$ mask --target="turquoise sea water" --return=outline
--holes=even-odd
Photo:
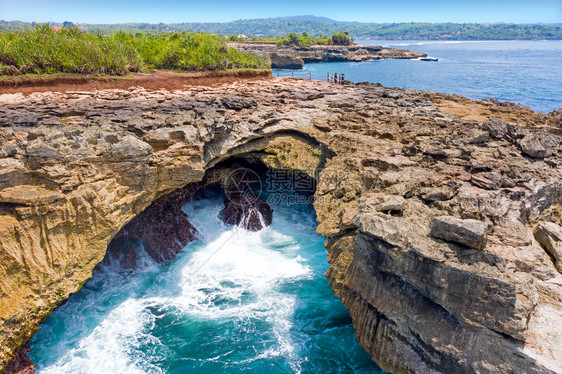
[[[434,91],[462,95],[472,99],[481,99],[491,97],[524,105],[541,112],[549,112],[562,106],[562,41],[404,41],[356,40],[360,44],[382,45],[386,47],[408,49],[425,53],[432,57],[438,58],[439,62],[431,62],[416,60],[382,60],[357,63],[324,63],[306,64],[304,70],[299,70],[295,76],[308,77],[308,71],[318,75],[318,79],[325,79],[327,73],[344,73],[346,79],[354,82],[367,81],[373,83],[381,83],[385,86]],[[290,76],[291,71],[275,70],[273,75]]]
[[[30,356],[38,366],[38,373],[96,373],[382,373],[355,339],[349,313],[332,293],[324,274],[328,267],[323,238],[314,231],[316,224],[314,212],[310,205],[274,205],[274,217],[272,226],[255,233],[224,224],[216,218],[222,206],[222,196],[208,191],[205,196],[183,207],[200,233],[200,240],[190,243],[176,259],[167,264],[155,264],[147,259],[141,269],[128,273],[110,266],[103,268],[63,305],[48,317],[32,340]]]

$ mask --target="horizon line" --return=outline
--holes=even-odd
[[[520,22],[522,23],[505,21],[483,22],[469,21],[471,22],[435,21],[414,21],[392,22],[364,22],[358,21],[336,20],[325,16],[303,15],[295,15],[293,16],[265,17],[261,18],[242,18],[229,21],[195,21],[173,22],[159,22],[131,21],[112,23],[75,22],[69,19],[62,21],[24,21],[16,19],[14,20],[0,20],[0,22],[11,22],[30,23],[45,24],[71,22],[74,24],[85,25],[110,25],[133,24],[147,24],[156,25],[161,24],[169,25],[192,24],[226,24],[241,21],[266,20],[271,19],[289,19],[295,17],[311,17],[328,19],[334,22],[342,23],[357,24],[437,24],[478,24],[485,25],[504,24],[527,25],[562,25],[562,22]],[[310,22],[314,22],[324,24],[331,24],[328,22],[310,20]],[[295,20],[298,21],[307,21],[305,20]]]

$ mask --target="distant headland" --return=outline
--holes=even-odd
[[[241,34],[250,36],[267,37],[278,37],[291,33],[301,33],[305,32],[311,35],[330,34],[346,30],[356,38],[364,39],[421,40],[562,40],[562,24],[524,24],[502,23],[368,23],[337,21],[329,18],[312,16],[294,16],[258,19],[246,19],[223,23],[178,23],[170,24],[160,23],[156,24],[144,23],[98,24],[76,24],[79,28],[89,31],[100,31],[104,33],[111,33],[121,30],[136,32],[194,31],[199,32],[235,35]],[[33,23],[16,21],[0,21],[0,31],[7,29],[18,29],[32,27]],[[51,23],[55,26],[63,26],[63,23]]]

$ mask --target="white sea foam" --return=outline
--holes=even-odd
[[[311,275],[311,271],[298,256],[290,256],[271,248],[282,247],[289,253],[298,251],[299,246],[292,238],[281,234],[269,228],[254,232],[234,228],[219,235],[217,239],[211,242],[194,253],[188,264],[182,269],[181,294],[168,302],[187,314],[195,318],[216,320],[233,319],[247,320],[255,318],[266,321],[270,325],[277,342],[276,346],[263,352],[257,352],[253,360],[269,357],[284,356],[292,363],[295,348],[290,336],[292,326],[291,319],[295,306],[296,296],[280,292],[279,287],[284,281],[307,278]]]
[[[142,373],[162,373],[161,369],[143,362],[142,368],[129,357],[130,348],[138,345],[138,341],[146,337],[142,327],[149,323],[151,316],[146,310],[143,302],[135,299],[128,299],[111,312],[93,331],[90,335],[82,339],[76,347],[72,349],[56,363],[42,369],[40,373],[50,374],[77,373],[129,373],[133,374]]]
[[[215,218],[220,208],[219,201],[185,207],[190,219],[199,230],[201,241],[193,246],[193,252],[185,260],[184,265],[175,267],[179,293],[168,297],[154,296],[155,292],[141,298],[130,297],[116,307],[97,326],[54,364],[40,368],[39,373],[134,373],[162,373],[162,369],[151,364],[150,352],[146,352],[146,346],[163,347],[161,343],[151,333],[156,317],[150,310],[155,307],[191,320],[221,321],[234,320],[242,321],[259,320],[269,326],[273,341],[266,348],[256,349],[254,357],[247,357],[246,362],[273,357],[283,357],[295,372],[300,372],[300,359],[294,343],[291,338],[292,319],[297,297],[280,289],[284,283],[311,277],[313,272],[298,255],[300,244],[290,236],[282,234],[268,227],[258,232],[250,232],[238,227],[225,225]],[[113,285],[108,285],[107,293],[115,292]],[[209,357],[209,362],[218,359]]]

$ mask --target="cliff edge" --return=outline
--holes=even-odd
[[[211,87],[186,87],[175,91],[143,89],[112,90],[0,95],[0,367],[5,367],[49,313],[87,280],[119,230],[160,198],[203,179],[207,170],[232,156],[258,158],[270,167],[300,169],[317,179],[315,207],[331,267],[326,274],[334,290],[351,313],[358,340],[383,369],[396,373],[562,373],[562,276],[560,272],[562,195],[562,112],[546,114],[495,100],[471,101],[459,96],[370,85],[335,85],[324,82],[271,79],[267,81],[237,82]]]
[[[269,62],[274,69],[302,69],[305,63],[332,62],[343,62],[347,61],[356,62],[360,62],[369,60],[390,59],[413,59],[426,57],[427,54],[402,49],[384,48],[380,46],[354,45],[349,46],[333,45],[293,46],[278,45],[270,43],[248,42],[238,42],[234,43],[229,43],[229,47],[233,47],[239,51],[259,56]]]

